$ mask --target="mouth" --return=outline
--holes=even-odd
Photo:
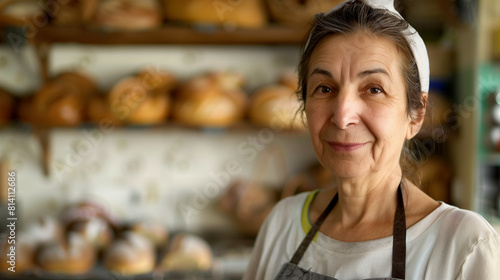
[[[332,148],[337,152],[351,152],[356,150],[359,149],[365,145],[365,143],[350,143],[332,142],[327,142],[330,146]]]

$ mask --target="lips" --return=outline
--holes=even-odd
[[[332,142],[328,142],[329,145],[337,152],[351,152],[359,149],[365,145],[365,143],[350,143]]]

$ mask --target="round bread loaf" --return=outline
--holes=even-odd
[[[94,248],[90,243],[86,241],[84,237],[75,232],[69,232],[65,239],[50,242],[44,245],[38,250],[37,257],[37,262],[41,268],[47,272],[55,274],[66,274],[71,275],[80,274],[84,274],[91,270],[95,264],[96,260],[96,252]]]
[[[146,81],[139,77],[130,77],[122,80],[113,87],[108,96],[108,103],[112,112],[116,118],[121,119],[128,123],[141,124],[147,124],[160,123],[166,119],[170,110],[170,98],[168,94],[158,88],[149,89],[150,87]]]
[[[311,23],[313,16],[317,13],[328,11],[344,0],[266,0],[271,16],[275,21],[286,24],[297,25],[302,25]]]
[[[267,16],[263,1],[259,0],[229,1],[195,0],[163,0],[166,12],[167,20],[174,21],[178,21],[193,24],[209,24],[226,26],[231,27],[240,27],[253,28],[265,26],[267,23]]]
[[[159,3],[155,0],[101,0],[94,15],[93,23],[96,27],[108,29],[129,30],[137,30],[157,28],[162,24],[162,15]]]
[[[122,275],[135,275],[149,273],[154,269],[155,261],[155,256],[154,247],[150,241],[141,235],[131,232],[124,232],[120,238],[114,241],[106,251],[104,257],[103,261],[106,268]]]
[[[243,118],[245,111],[247,102],[247,98],[240,88],[243,83],[243,77],[237,74],[216,72],[195,77],[187,81],[180,91],[174,103],[173,110],[173,115],[176,120],[183,124],[194,126],[219,127],[224,127],[232,125],[239,121]]]
[[[212,252],[208,243],[199,237],[191,234],[178,234],[173,239],[169,250],[163,257],[160,264],[161,269],[168,271],[202,271],[211,269],[212,263]]]
[[[271,85],[260,89],[251,98],[249,113],[250,120],[257,125],[270,127],[274,129],[303,129],[304,125],[300,113],[301,104],[298,99],[296,93],[289,87],[282,85]]]

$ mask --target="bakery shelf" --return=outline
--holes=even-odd
[[[72,43],[106,45],[133,44],[216,44],[232,45],[243,44],[247,45],[256,44],[260,45],[267,44],[301,44],[307,32],[307,28],[275,25],[271,25],[266,27],[253,29],[242,29],[227,30],[216,27],[193,27],[176,25],[166,26],[157,29],[138,31],[108,31],[83,28],[58,27],[52,25],[48,25],[40,28],[32,40],[37,43]]]
[[[42,151],[41,164],[43,172],[46,176],[50,176],[50,171],[49,164],[51,156],[50,143],[50,131],[56,129],[79,130],[91,130],[99,127],[98,123],[84,122],[76,126],[38,126],[22,122],[13,122],[7,126],[0,128],[0,132],[13,131],[34,135],[38,141]],[[174,131],[179,129],[197,131],[206,134],[215,134],[236,133],[253,131],[257,132],[263,129],[271,129],[271,128],[255,125],[249,122],[244,121],[228,127],[209,127],[187,126],[170,120],[163,123],[147,125],[134,125],[132,124],[116,126],[116,130],[134,130],[139,132],[148,131]],[[304,130],[271,130],[275,133],[291,136],[305,136],[309,134]]]

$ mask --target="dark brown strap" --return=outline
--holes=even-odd
[[[306,250],[316,234],[323,223],[325,219],[338,202],[338,192],[330,202],[327,207],[313,225],[304,239],[296,251],[290,262],[293,264],[298,265],[304,254]]]
[[[398,188],[398,199],[394,222],[393,233],[393,245],[392,268],[392,278],[401,279],[405,279],[406,249],[406,221],[404,205],[402,193],[402,181]],[[290,262],[293,264],[298,265],[309,245],[318,231],[325,219],[338,202],[338,193],[337,193],[323,212],[313,225],[295,253]]]
[[[401,182],[398,188],[398,200],[396,212],[394,221],[393,236],[393,245],[392,268],[392,278],[405,279],[406,250],[406,225],[405,212],[401,186],[403,182]]]

